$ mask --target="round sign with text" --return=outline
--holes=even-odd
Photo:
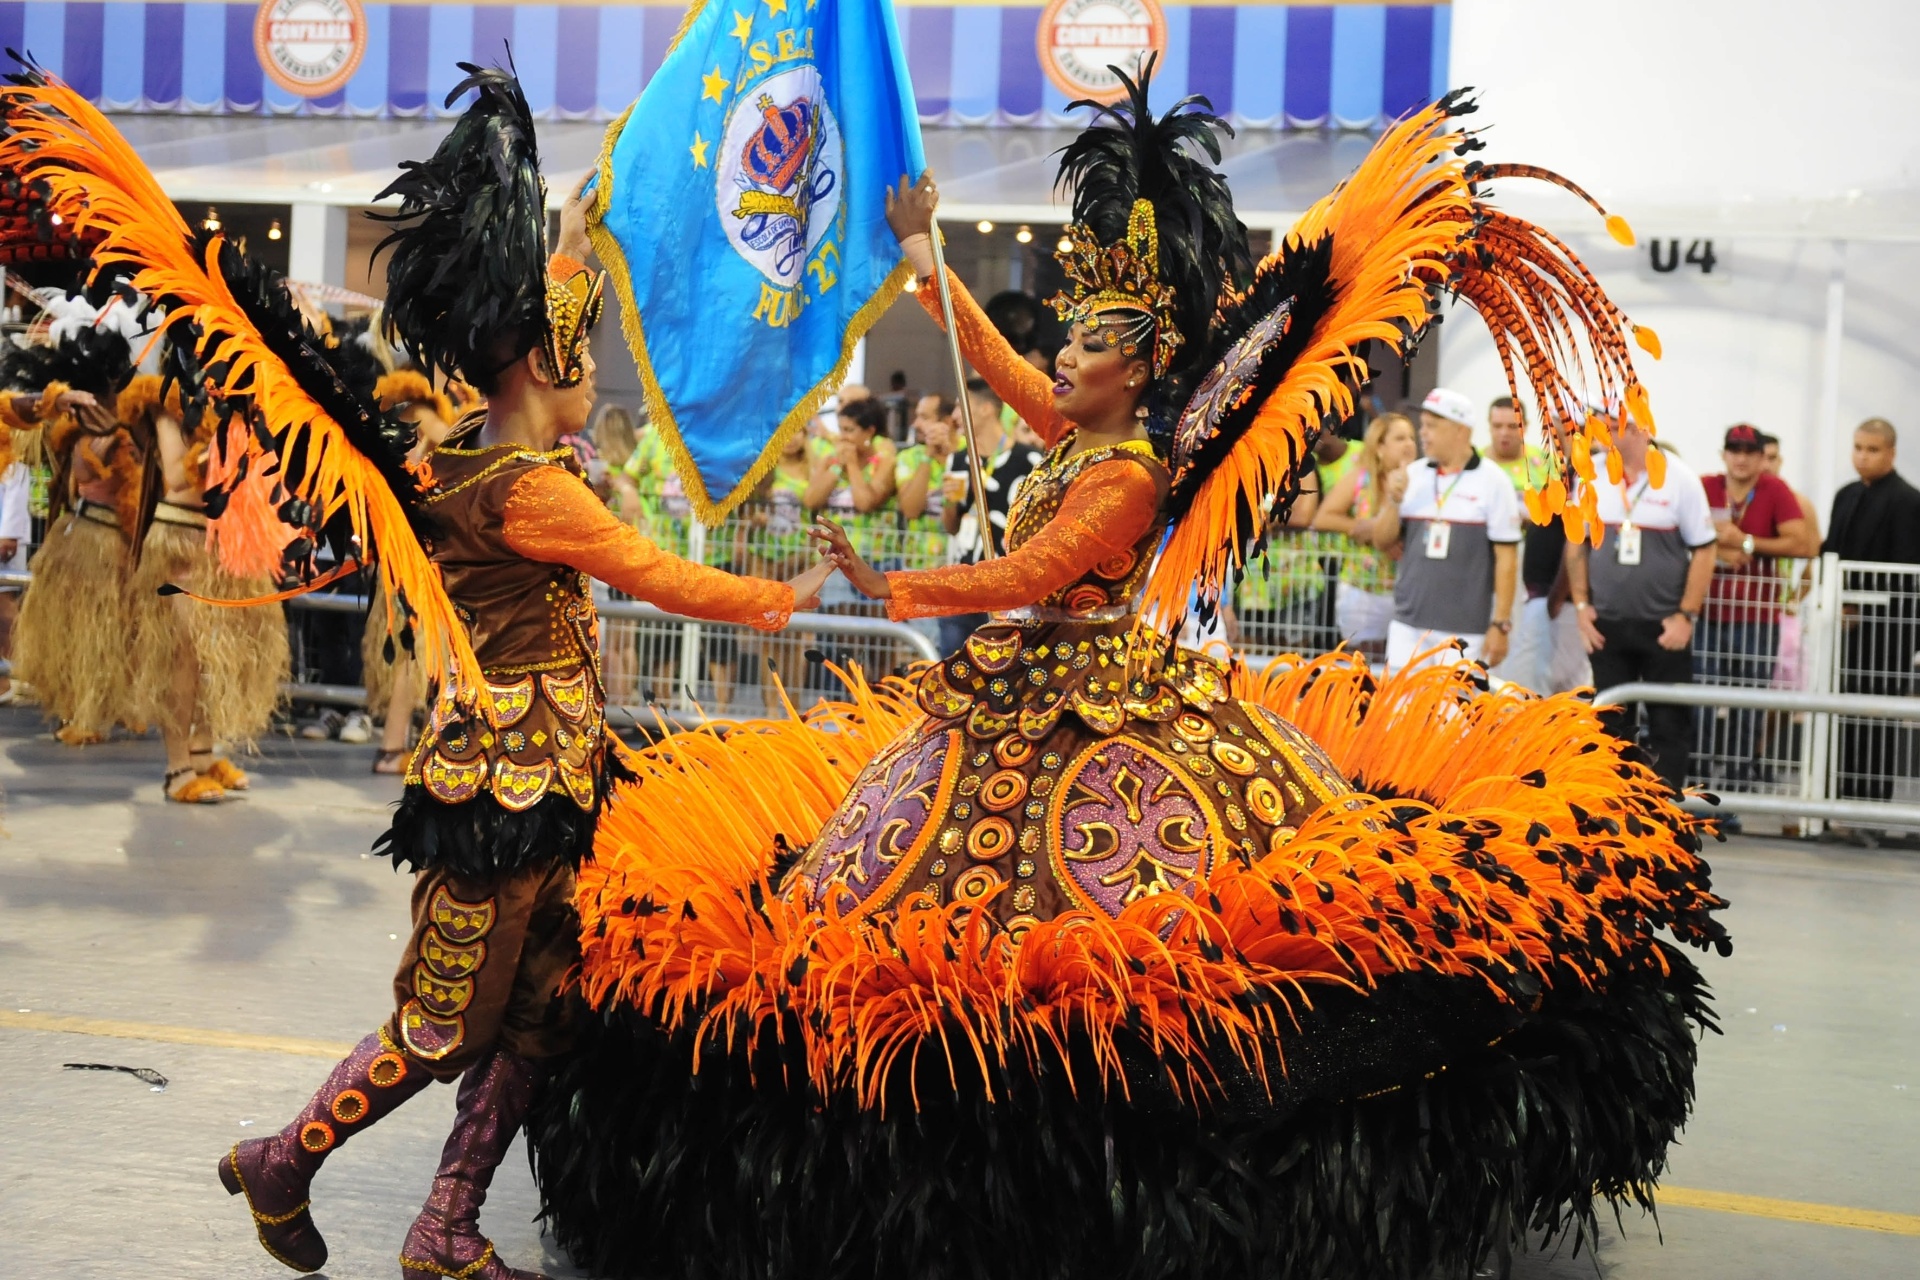
[[[288,92],[307,98],[321,97],[343,88],[359,66],[367,45],[367,26],[360,0],[263,0],[255,16],[254,39],[257,59],[270,78]]]
[[[1158,0],[1050,0],[1038,24],[1037,45],[1041,66],[1053,84],[1069,97],[1114,101],[1126,92],[1112,68],[1116,66],[1137,79],[1139,67],[1150,53],[1165,53],[1167,42],[1166,22]]]

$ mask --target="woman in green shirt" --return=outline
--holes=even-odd
[[[1364,651],[1376,647],[1382,654],[1393,612],[1395,559],[1371,546],[1372,520],[1386,505],[1388,476],[1412,463],[1419,454],[1413,422],[1402,414],[1385,414],[1375,418],[1367,428],[1355,463],[1332,487],[1314,519],[1314,529],[1343,536],[1335,618],[1344,643]]]

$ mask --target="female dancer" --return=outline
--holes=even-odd
[[[1556,241],[1481,201],[1474,184],[1514,171],[1468,164],[1457,98],[1403,120],[1248,278],[1209,117],[1181,106],[1157,120],[1134,91],[1067,149],[1061,172],[1075,203],[1060,306],[1074,331],[1050,382],[1015,357],[950,277],[961,346],[1051,446],[1010,516],[1006,557],[975,566],[876,574],[834,526],[821,527],[835,558],[896,617],[992,608],[999,616],[946,660],[804,718],[671,737],[643,753],[580,878],[583,994],[599,1013],[528,1127],[550,1223],[577,1260],[606,1275],[1462,1276],[1538,1229],[1591,1229],[1596,1198],[1645,1197],[1690,1100],[1694,1025],[1710,1022],[1699,972],[1656,929],[1697,945],[1724,943],[1693,825],[1644,765],[1625,760],[1584,703],[1488,694],[1479,668],[1438,669],[1379,685],[1351,654],[1247,675],[1166,643],[1192,598],[1212,605],[1297,491],[1316,434],[1352,414],[1362,340],[1409,346],[1445,290],[1474,305],[1548,405],[1581,403],[1545,353],[1580,331],[1598,380],[1644,408],[1624,342],[1626,321]],[[918,271],[935,192],[926,181],[896,196],[895,223]]]

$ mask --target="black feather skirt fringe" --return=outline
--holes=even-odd
[[[584,810],[557,787],[525,811],[508,810],[486,792],[459,803],[440,802],[419,785],[407,785],[388,829],[373,842],[372,853],[392,859],[396,869],[420,873],[439,869],[468,880],[501,878],[561,862],[576,869],[591,855],[599,816],[616,785],[633,777],[614,752],[608,752],[595,778],[593,807]]]
[[[1076,1096],[1062,1067],[998,1071],[991,1104],[978,1077],[953,1082],[944,1054],[901,1065],[885,1113],[810,1094],[804,1068],[774,1036],[731,1050],[709,1043],[695,1074],[690,1043],[624,1007],[588,1019],[577,1051],[559,1063],[526,1126],[546,1218],[558,1242],[592,1275],[635,1280],[831,1280],[1160,1279],[1449,1280],[1506,1263],[1531,1234],[1591,1239],[1599,1203],[1644,1200],[1691,1105],[1698,1033],[1715,1028],[1704,980],[1680,950],[1660,943],[1660,958],[1590,988],[1563,974],[1525,1015],[1493,999],[1479,980],[1407,974],[1384,979],[1373,994],[1324,993],[1285,1042],[1290,1072],[1273,1096],[1248,1080],[1225,1079],[1221,1096],[1199,1107],[1165,1087]],[[1128,1078],[1152,1081],[1150,1058],[1136,1045]],[[1097,1080],[1091,1061],[1074,1051],[1076,1079]]]

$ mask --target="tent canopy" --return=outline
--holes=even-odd
[[[449,127],[446,120],[149,115],[122,115],[114,121],[155,172],[169,195],[178,202],[369,205],[404,160],[426,157]],[[933,128],[924,131],[929,164],[940,176],[948,218],[1059,222],[1067,216],[1052,192],[1058,152],[1074,134],[1073,129]],[[1330,189],[1364,154],[1373,139],[1366,133],[1247,130],[1227,142],[1224,163],[1243,217],[1250,226],[1276,227]],[[555,201],[598,157],[604,126],[594,122],[553,122],[540,126],[541,151]]]

